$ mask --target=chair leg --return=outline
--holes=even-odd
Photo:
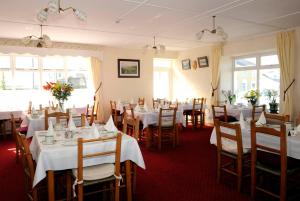
[[[218,151],[217,156],[217,182],[220,183],[221,169],[221,155]]]
[[[239,193],[241,191],[242,181],[242,160],[243,159],[239,158],[237,160],[237,189]]]
[[[251,164],[251,197],[254,201],[255,200],[256,194],[256,178],[257,180],[256,175],[256,169],[255,165]]]
[[[66,175],[66,184],[67,192],[66,199],[67,201],[71,201],[72,197],[72,177],[70,172],[67,172]]]

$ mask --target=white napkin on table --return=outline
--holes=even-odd
[[[115,125],[113,119],[111,115],[109,119],[107,122],[104,127],[107,131],[118,131],[118,130]]]
[[[71,114],[70,115],[70,116],[68,124],[68,129],[71,131],[76,129],[76,126],[73,120],[73,118]]]
[[[138,103],[135,108],[135,111],[140,111],[140,107]]]
[[[32,107],[32,114],[37,114],[36,109],[35,111],[35,107]]]
[[[265,112],[262,112],[257,122],[256,121],[256,125],[262,125],[266,124],[266,119],[264,113]]]
[[[49,120],[48,125],[47,135],[49,136],[50,135],[54,135],[54,130],[53,125],[51,120]]]
[[[240,116],[239,123],[241,128],[244,129],[246,125],[243,114],[241,111]]]

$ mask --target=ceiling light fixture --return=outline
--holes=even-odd
[[[166,47],[164,45],[158,44],[157,46],[156,42],[156,38],[154,35],[153,40],[153,45],[151,46],[152,45],[147,45],[146,44],[145,49],[151,49],[155,51],[155,53],[158,53],[160,51],[165,51]]]
[[[39,48],[46,47],[50,47],[52,46],[52,42],[49,36],[48,36],[44,34],[43,33],[43,29],[42,31],[43,26],[46,26],[44,25],[40,25],[40,37],[38,37],[34,35],[27,36],[22,39],[23,44],[27,45],[33,41],[37,41],[36,45],[35,46]],[[37,39],[38,40],[33,40],[33,39]]]
[[[220,42],[225,41],[228,37],[227,33],[225,33],[222,27],[218,26],[216,28],[215,21],[216,16],[212,16],[213,20],[213,29],[211,30],[207,29],[203,29],[202,31],[197,33],[196,35],[197,39],[202,41],[203,42]]]
[[[79,19],[83,21],[85,21],[87,18],[86,14],[83,12],[79,10],[72,7],[62,8],[61,5],[61,1],[59,0],[52,0],[48,3],[48,7],[45,8],[40,11],[37,15],[37,19],[42,23],[46,22],[48,18],[48,14],[51,13],[62,13],[67,10],[72,10],[75,16]]]

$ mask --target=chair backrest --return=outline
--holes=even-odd
[[[115,167],[115,175],[118,176],[120,175],[120,162],[121,148],[121,144],[122,136],[119,132],[116,136],[112,137],[105,138],[89,139],[78,138],[78,165],[77,178],[79,182],[84,180],[83,179],[83,166],[84,160],[99,157],[111,156],[114,155],[115,157],[114,161]],[[110,150],[104,150],[97,152],[96,151],[92,153],[90,152],[84,151],[84,146],[89,146],[89,144],[100,142],[101,143],[114,143],[112,142],[116,141],[115,146]],[[78,197],[82,197],[82,190],[78,190]],[[82,185],[77,186],[81,188],[82,188]],[[111,146],[106,146],[109,147]]]
[[[257,120],[262,112],[265,112],[266,105],[260,105],[258,106],[254,105],[252,109],[252,120]]]
[[[17,140],[17,129],[15,119],[13,113],[10,114],[11,118],[11,129],[14,139]]]
[[[139,124],[140,122],[139,117],[134,118],[134,117],[131,116],[124,112],[125,116],[124,114],[123,123],[123,133],[125,133],[133,137],[137,140],[138,140],[139,134]]]
[[[97,119],[99,104],[100,103],[96,101],[95,100],[92,108],[91,113],[89,116],[90,116],[90,120],[89,124],[92,125],[93,122],[94,124],[95,119]]]
[[[173,103],[170,101],[169,107],[171,108],[175,108],[178,109],[178,101],[177,101]]]
[[[228,118],[227,113],[226,105],[221,105],[223,106],[217,105],[218,106],[212,105],[212,109],[213,119],[215,122],[215,119],[218,119],[219,121],[228,122]]]
[[[87,104],[86,109],[86,117],[90,116],[89,115],[89,104]]]
[[[68,108],[66,112],[67,113],[59,112],[48,113],[48,110],[45,110],[45,130],[47,130],[49,125],[49,118],[51,117],[55,117],[56,121],[56,123],[60,123],[61,120],[66,120],[68,124],[68,122],[70,117],[70,112]]]
[[[113,118],[115,125],[117,125],[118,117],[117,110],[117,106],[116,101],[112,101],[111,99],[110,103],[111,109],[111,114]]]
[[[153,108],[158,108],[160,104],[160,99],[156,99],[152,98]]]
[[[204,98],[194,98],[193,101],[193,106],[192,113],[196,111],[198,111],[202,112],[203,110]]]
[[[265,151],[269,153],[279,154],[280,158],[280,169],[281,185],[286,185],[287,163],[287,149],[286,128],[284,124],[280,124],[280,130],[273,128],[262,126],[256,126],[255,122],[253,119],[251,122],[251,160],[252,174],[256,173],[255,172],[255,167],[257,163],[257,150]],[[275,148],[264,144],[262,140],[257,141],[257,136],[272,137],[272,139],[277,138],[280,144],[278,149]],[[279,192],[282,193],[286,193],[284,192]]]
[[[81,127],[84,127],[89,125],[86,125],[86,123],[87,119],[85,114],[83,112],[81,115]],[[87,121],[87,123],[88,123],[88,122]]]
[[[126,114],[127,116],[128,117],[135,118],[134,112],[134,108],[132,104],[127,104],[129,105],[123,106],[123,117],[124,119]]]
[[[144,105],[145,103],[145,98],[138,98],[138,105]]]
[[[243,146],[242,141],[241,128],[239,124],[231,124],[226,122],[222,122],[218,120],[220,119],[215,119],[216,134],[217,140],[217,147],[218,151],[225,151],[230,152],[234,151],[238,156],[242,156],[243,154]],[[228,143],[228,140],[236,145],[235,149],[230,149],[234,147],[230,147],[226,146],[225,145],[226,140]],[[222,131],[221,127],[227,128]],[[227,129],[230,129],[231,132],[227,131]],[[223,145],[224,143],[224,147]]]
[[[265,113],[267,112],[264,113],[267,123],[268,124],[282,124],[289,121],[289,115],[283,115],[277,114]]]
[[[28,110],[27,109],[27,114],[31,114],[32,112],[32,101],[29,101]]]
[[[176,116],[177,108],[170,108],[166,109],[160,108],[159,117],[159,128],[175,128],[176,122]]]

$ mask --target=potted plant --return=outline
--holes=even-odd
[[[222,94],[223,94],[226,100],[227,101],[228,101],[231,106],[232,102],[233,104],[236,98],[236,95],[230,90],[222,90]]]
[[[270,113],[278,113],[278,102],[277,104],[276,99],[278,96],[278,91],[271,89],[266,89],[264,93],[267,97],[270,102],[269,103],[270,109]]]
[[[251,90],[247,92],[244,97],[249,100],[247,101],[250,102],[252,106],[256,105],[257,102],[260,95],[259,91],[257,90]]]

